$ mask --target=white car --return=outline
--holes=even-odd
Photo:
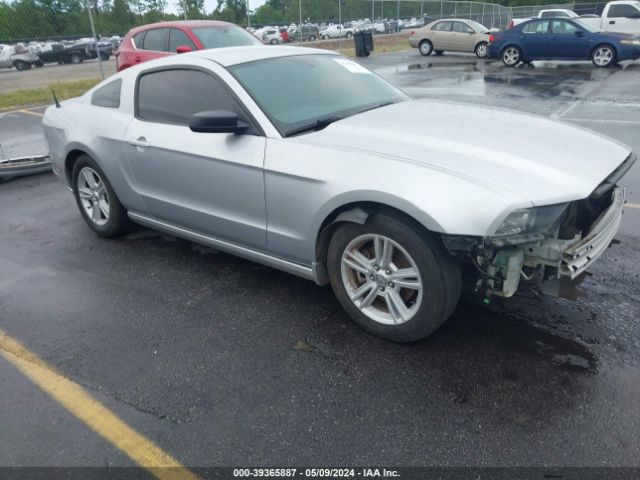
[[[391,341],[414,341],[429,335],[452,314],[464,289],[487,302],[492,296],[511,297],[522,283],[540,281],[549,288],[576,279],[608,248],[620,225],[625,192],[616,184],[636,160],[629,147],[583,129],[536,116],[480,106],[434,101],[416,101],[360,64],[329,51],[285,46],[279,48],[237,47],[198,51],[142,63],[113,75],[80,97],[48,108],[42,120],[55,173],[70,187],[84,221],[99,235],[107,237],[125,233],[131,221],[272,266],[322,284],[330,283],[343,308],[362,328]],[[287,72],[286,83],[277,72]]]

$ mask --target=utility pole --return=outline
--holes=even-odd
[[[100,54],[98,42],[98,38],[96,32],[91,9],[89,5],[85,3],[89,15],[90,25],[95,44],[96,51],[101,77],[103,80],[105,77],[104,71],[102,63],[102,59]]]

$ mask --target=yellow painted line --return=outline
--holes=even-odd
[[[631,203],[627,202],[626,204],[625,202],[625,207],[637,209],[640,209],[640,204],[635,203]]]
[[[63,376],[19,342],[0,329],[0,354],[36,385],[94,431],[120,450],[132,460],[149,471],[152,475],[161,480],[195,480],[199,478],[170,455],[162,450],[151,441],[137,432],[77,384]]]
[[[23,113],[32,115],[42,117],[45,115],[40,113],[39,113],[24,109],[19,109],[21,110],[17,110],[16,113]]]

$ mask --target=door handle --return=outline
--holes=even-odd
[[[151,147],[151,144],[147,141],[145,137],[140,137],[135,140],[128,140],[127,142],[128,144],[137,148],[137,150],[141,152]]]
[[[617,22],[615,20],[611,20],[610,19],[609,24],[614,24]]]
[[[138,62],[140,62],[141,61],[141,57],[137,56],[136,58],[135,56],[135,61]]]

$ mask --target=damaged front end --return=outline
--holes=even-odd
[[[616,182],[629,169],[636,157],[630,157],[587,198],[582,200],[561,204],[515,211],[508,216],[492,237],[443,236],[443,243],[453,255],[465,257],[473,264],[475,272],[472,288],[476,293],[482,295],[485,303],[489,303],[492,296],[509,297],[515,294],[523,281],[539,286],[545,294],[575,299],[578,293],[576,286],[583,280],[585,271],[610,245],[620,226],[625,200],[624,188],[616,186]]]

